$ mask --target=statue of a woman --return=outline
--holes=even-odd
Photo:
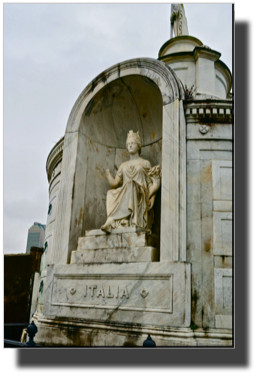
[[[150,229],[151,223],[149,220],[150,213],[149,212],[153,207],[155,199],[155,195],[161,184],[161,169],[159,165],[152,168],[150,162],[140,157],[141,149],[141,142],[139,132],[135,133],[131,129],[127,135],[126,146],[130,156],[130,160],[121,164],[114,179],[108,169],[106,175],[110,185],[114,189],[107,192],[106,206],[107,212],[107,219],[105,223],[101,228],[104,232],[109,233],[115,228],[131,226],[137,226],[146,230]]]

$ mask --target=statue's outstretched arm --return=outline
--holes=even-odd
[[[106,176],[111,188],[117,188],[120,184],[122,181],[122,175],[120,171],[118,171],[114,179],[112,175],[109,170],[110,169],[106,170]]]
[[[152,179],[152,183],[149,187],[149,198],[150,198],[157,192],[160,187],[161,183],[161,181],[160,177],[156,176],[158,177],[153,177]]]

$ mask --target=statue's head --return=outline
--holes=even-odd
[[[138,151],[140,155],[141,152],[141,146],[142,148],[139,132],[134,133],[133,130],[130,130],[127,136],[126,145],[127,150],[128,148],[128,143],[129,139],[133,139],[138,145]]]

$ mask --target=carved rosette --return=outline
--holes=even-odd
[[[204,124],[205,125],[201,125],[199,129],[199,132],[204,135],[205,134],[209,132],[210,127]]]

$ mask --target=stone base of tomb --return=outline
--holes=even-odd
[[[88,231],[84,237],[79,239],[77,251],[72,252],[70,265],[48,265],[43,298],[43,314],[35,314],[35,320],[38,330],[35,340],[37,344],[47,346],[77,346],[81,347],[102,346],[119,347],[134,346],[141,347],[149,333],[158,346],[195,346],[199,345],[232,346],[232,331],[222,330],[191,330],[191,263],[178,261],[172,262],[158,258],[158,238],[138,228],[127,228],[108,235],[99,230]]]
[[[204,347],[208,346],[217,347],[232,347],[232,331],[225,329],[211,329],[207,330],[203,329],[191,330],[190,327],[176,328],[175,327],[145,326],[121,323],[116,323],[110,324],[102,322],[92,321],[88,322],[65,319],[47,318],[34,316],[34,321],[38,328],[38,332],[35,338],[36,343],[41,346],[50,347],[141,347],[149,334],[155,342],[157,347]]]

